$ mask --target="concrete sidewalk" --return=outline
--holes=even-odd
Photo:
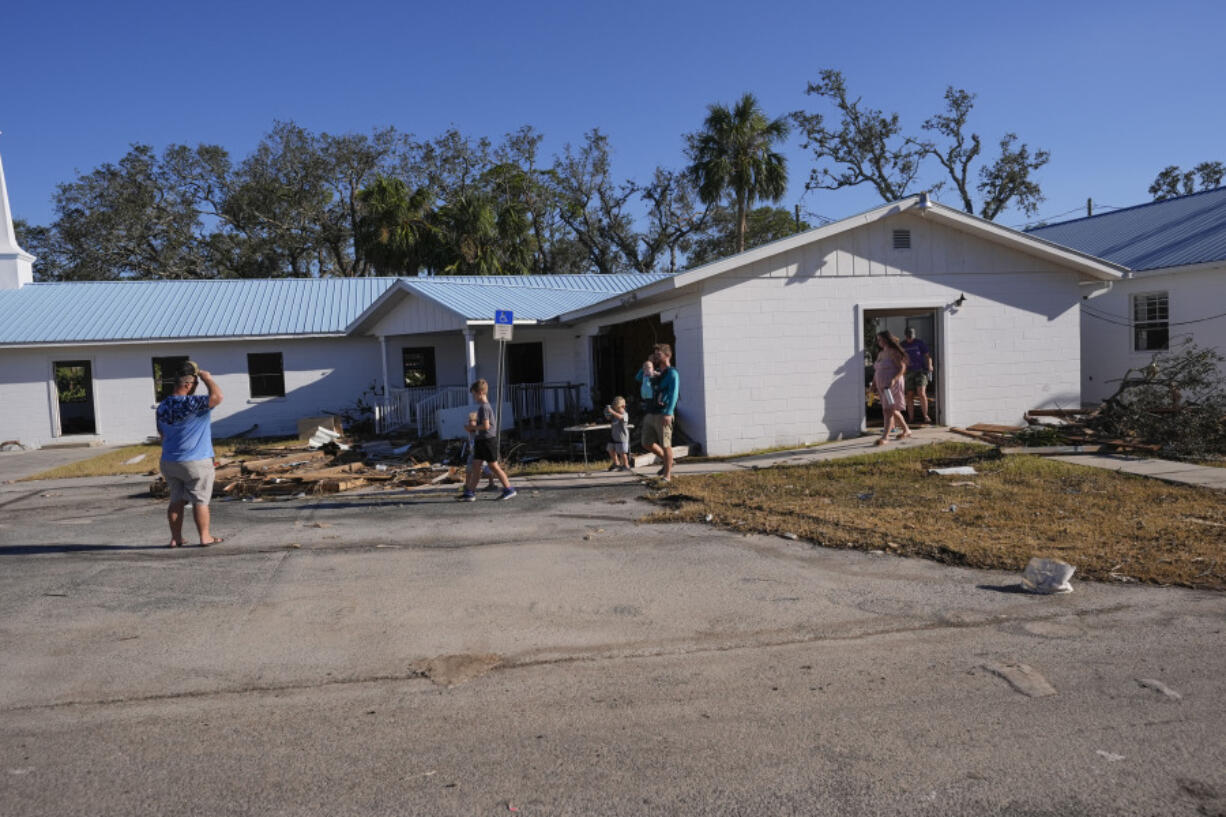
[[[1155,459],[1119,454],[1081,454],[1053,457],[1058,460],[1074,464],[1104,469],[1176,483],[1203,487],[1219,490],[1226,490],[1226,469],[1167,460]]]

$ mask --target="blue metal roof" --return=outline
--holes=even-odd
[[[1226,186],[1212,190],[1136,206],[1070,221],[1033,228],[1027,233],[1138,271],[1226,260]]]
[[[0,345],[327,334],[340,334],[398,279],[417,292],[471,320],[492,320],[495,309],[512,309],[517,319],[544,320],[656,281],[667,275],[610,275],[285,279],[219,279],[211,280],[36,283],[13,290],[0,290]]]

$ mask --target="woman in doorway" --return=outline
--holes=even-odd
[[[887,331],[877,333],[877,342],[879,350],[874,366],[873,390],[880,396],[883,415],[883,429],[881,437],[876,441],[876,445],[886,445],[890,440],[890,434],[896,423],[902,432],[900,436],[904,438],[911,436],[911,432],[902,413],[905,399],[905,384],[904,377],[907,365],[907,354],[897,338]]]

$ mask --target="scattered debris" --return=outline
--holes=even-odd
[[[1016,691],[1029,697],[1044,697],[1058,694],[1055,688],[1038,672],[1026,664],[1020,663],[1011,663],[1005,664],[992,662],[982,665],[983,668],[1002,678]]]
[[[1040,594],[1059,594],[1072,592],[1073,588],[1069,582],[1076,568],[1061,560],[1033,557],[1027,565],[1022,575],[1022,587],[1029,592]]]
[[[329,445],[334,445],[341,451],[348,450],[348,446],[338,442],[342,434],[338,432],[319,426],[310,438],[308,442],[308,448],[315,449],[324,448]]]
[[[931,475],[955,475],[964,476],[975,475],[978,473],[973,466],[959,466],[944,468],[929,468],[927,473]]]
[[[436,461],[436,444],[397,446],[385,441],[348,445],[341,442],[338,434],[322,427],[318,430],[328,441],[315,449],[300,443],[280,446],[240,448],[232,457],[215,460],[214,497],[257,501],[261,498],[289,499],[343,492],[361,488],[411,489],[457,479],[458,468]],[[163,477],[157,476],[150,484],[150,494],[158,499],[168,497],[168,490]],[[325,527],[328,523],[311,523],[316,527]]]
[[[951,487],[978,487],[977,483],[973,481],[957,481],[949,483]]]
[[[950,504],[947,508],[943,509],[942,508],[943,512],[956,513],[958,509],[958,504]]]
[[[141,453],[130,458],[124,461],[122,465],[133,465],[141,462],[147,457],[147,453]]]
[[[0,443],[0,451],[22,451],[26,450],[25,446],[18,440],[7,440]]]
[[[1125,756],[1113,753],[1101,749],[1096,751],[1095,753],[1110,762],[1118,762],[1124,760]]]
[[[1182,700],[1182,695],[1159,680],[1153,679],[1145,679],[1137,678],[1137,682],[1141,687],[1155,691],[1172,700]]]
[[[790,540],[797,540],[799,539],[798,535],[792,532],[786,532],[781,534],[782,538]]]

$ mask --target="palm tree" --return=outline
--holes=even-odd
[[[438,252],[437,230],[434,225],[430,194],[424,187],[411,192],[401,179],[380,176],[369,186],[358,193],[360,210],[355,237],[356,254],[367,261],[381,274],[416,274],[421,267],[433,268]]]
[[[703,130],[688,136],[688,152],[691,162],[688,171],[698,189],[700,200],[707,205],[716,204],[726,194],[730,194],[735,204],[738,253],[744,251],[747,213],[758,200],[779,201],[785,193],[787,184],[786,158],[772,148],[788,136],[789,126],[784,116],[770,121],[754,96],[746,92],[731,110],[718,102],[709,106]]]

